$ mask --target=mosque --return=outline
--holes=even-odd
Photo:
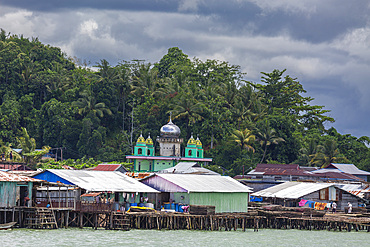
[[[180,162],[196,162],[202,164],[213,160],[210,158],[204,158],[204,150],[198,136],[195,140],[193,136],[189,139],[185,148],[185,157],[181,157],[181,145],[184,139],[180,137],[181,132],[179,127],[173,123],[170,116],[170,121],[160,129],[160,136],[158,136],[156,140],[160,146],[160,151],[159,156],[155,156],[155,147],[149,133],[147,140],[141,134],[134,147],[134,155],[127,155],[126,158],[134,162],[134,172],[157,172],[161,170],[173,167]]]

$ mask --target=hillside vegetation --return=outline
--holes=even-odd
[[[116,65],[110,65],[104,58],[92,69],[75,59],[69,58],[58,48],[43,44],[36,38],[31,39],[9,34],[2,30],[0,36],[0,136],[2,152],[20,146],[26,132],[35,142],[35,148],[50,148],[53,153],[62,148],[64,159],[87,159],[92,158],[96,161],[125,161],[125,155],[132,153],[132,148],[141,132],[145,138],[149,135],[154,139],[159,135],[160,127],[168,122],[171,111],[173,121],[182,131],[181,136],[186,141],[192,136],[199,136],[206,151],[205,156],[214,158],[210,168],[232,175],[240,174],[259,163],[295,163],[308,166],[325,166],[331,162],[344,163],[353,163],[361,169],[370,171],[370,157],[368,137],[357,138],[349,134],[342,135],[333,128],[325,129],[334,121],[324,107],[311,104],[313,98],[304,96],[306,92],[298,79],[286,75],[286,70],[261,73],[261,82],[247,82],[239,66],[230,64],[226,61],[191,59],[178,48],[173,46],[155,65],[142,60],[122,61]]]

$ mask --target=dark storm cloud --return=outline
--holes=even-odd
[[[32,0],[0,0],[0,27],[14,34],[22,34],[26,37],[37,37],[44,43],[59,47],[70,56],[89,61],[95,66],[102,58],[114,65],[123,60],[144,59],[149,62],[158,62],[166,53],[168,48],[176,46],[191,58],[224,60],[239,66],[247,75],[245,79],[260,83],[261,72],[270,72],[274,69],[287,69],[286,75],[297,77],[317,105],[324,105],[326,109],[332,110],[329,115],[337,120],[333,126],[341,133],[350,133],[357,136],[370,135],[370,131],[367,126],[370,114],[368,93],[370,89],[370,27],[369,2],[364,0],[355,1],[339,0],[302,0],[298,1],[284,0],[183,0],[179,1],[167,0],[146,1],[142,0],[109,1],[65,0],[60,1]]]
[[[367,23],[369,19],[367,14],[369,11],[368,1],[356,1],[355,5],[351,1],[343,0],[336,0],[320,2],[313,1],[309,7],[299,5],[294,8],[284,7],[284,4],[268,7],[268,5],[257,1],[243,1],[239,0],[231,1],[210,0],[204,1],[182,1],[160,0],[151,1],[143,0],[129,0],[123,1],[111,0],[101,1],[81,0],[77,1],[67,0],[60,1],[40,0],[2,0],[2,5],[37,11],[59,11],[62,9],[72,9],[74,10],[88,8],[102,10],[146,11],[174,13],[182,12],[208,16],[213,16],[214,20],[214,29],[220,32],[233,34],[248,33],[255,35],[261,35],[274,36],[279,35],[283,32],[288,32],[293,38],[307,40],[311,42],[323,42],[336,37],[341,34],[346,30],[359,27]],[[184,2],[194,2],[195,8],[181,8]]]
[[[164,0],[123,0],[125,1],[117,0],[54,0],[1,0],[1,4],[9,7],[13,7],[31,10],[36,11],[41,11],[45,12],[50,11],[54,12],[63,9],[77,9],[90,8],[104,10],[110,9],[111,10],[123,10],[142,11],[144,10],[169,12],[176,11],[178,7],[178,3],[176,1]]]

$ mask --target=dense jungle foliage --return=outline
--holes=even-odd
[[[125,155],[132,153],[132,148],[141,132],[145,138],[150,134],[154,141],[161,127],[168,122],[170,111],[174,123],[180,127],[185,143],[192,134],[199,137],[206,151],[204,156],[214,158],[210,168],[231,175],[246,172],[258,163],[296,163],[307,166],[325,166],[331,162],[355,164],[361,169],[370,171],[369,137],[357,138],[349,134],[342,135],[329,125],[335,120],[327,116],[328,111],[324,107],[310,104],[313,98],[305,96],[306,92],[298,80],[284,74],[286,70],[261,73],[261,82],[246,82],[240,67],[224,61],[191,59],[177,47],[171,48],[155,65],[142,60],[122,61],[116,65],[110,65],[104,58],[92,68],[75,59],[67,57],[59,48],[42,44],[37,38],[29,39],[22,36],[8,34],[1,29],[0,40],[0,128],[1,151],[6,153],[13,148],[27,149],[31,163],[37,148],[56,153],[66,159],[82,159],[108,162],[112,161],[125,162]]]

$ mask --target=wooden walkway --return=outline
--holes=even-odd
[[[311,230],[346,231],[365,231],[370,232],[370,218],[359,220],[350,219],[344,220],[340,218],[333,217],[329,218],[321,217],[314,218],[306,217],[297,218],[281,217],[274,217],[233,213],[235,214],[198,215],[178,214],[157,214],[135,213],[128,213],[130,220],[130,227],[133,229],[154,229],[159,230],[163,229],[170,230],[193,230],[220,231],[241,230],[252,229],[257,232],[260,229],[288,229]]]
[[[346,231],[363,231],[370,232],[370,214],[327,214],[322,217],[312,217],[302,214],[293,214],[289,211],[289,216],[284,215],[284,213],[260,211],[253,211],[246,213],[230,213],[207,215],[194,215],[186,213],[144,212],[138,212],[126,213],[110,211],[111,212],[87,212],[72,210],[67,208],[63,209],[54,209],[24,208],[4,209],[0,210],[0,223],[15,221],[19,223],[14,227],[25,227],[41,229],[49,229],[74,227],[98,229],[117,230],[141,229],[166,230],[193,230],[216,231],[231,231],[252,229],[257,232],[260,229],[288,229],[311,230]]]

